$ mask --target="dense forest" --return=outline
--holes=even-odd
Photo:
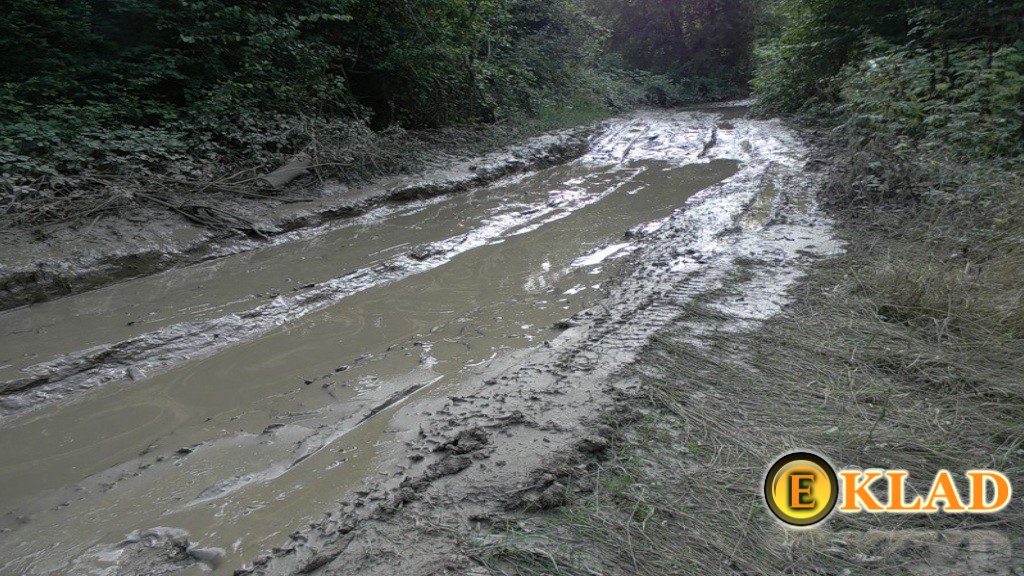
[[[317,142],[368,130],[421,129],[469,123],[514,123],[559,109],[615,111],[638,105],[670,105],[743,96],[753,89],[763,113],[839,114],[903,140],[930,134],[943,143],[970,146],[987,155],[1005,157],[1019,152],[1024,136],[1024,46],[1021,39],[1022,3],[1008,0],[875,0],[855,3],[823,0],[313,0],[240,2],[232,0],[11,0],[0,23],[0,193],[3,213],[25,223],[63,219],[77,205],[64,200],[90,198],[93,190],[116,188],[124,174],[208,181],[237,171],[268,166]],[[119,203],[105,196],[101,207]]]

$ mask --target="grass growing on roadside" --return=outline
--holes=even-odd
[[[1018,172],[948,164],[942,169],[907,177],[893,168],[894,179],[927,191],[911,199],[906,185],[890,187],[902,195],[860,199],[869,168],[853,163],[833,174],[830,198],[842,211],[847,254],[818,264],[794,289],[795,303],[753,331],[732,331],[728,317],[699,301],[686,310],[680,324],[658,336],[634,368],[648,390],[644,419],[627,429],[613,456],[594,471],[576,478],[577,497],[563,509],[529,517],[531,529],[513,542],[492,539],[474,553],[498,574],[944,574],[1011,573],[1024,567],[1024,514],[1018,498],[1005,511],[991,515],[834,515],[822,529],[787,531],[774,522],[762,502],[760,487],[766,467],[781,453],[798,448],[818,450],[840,467],[879,467],[908,469],[912,488],[923,495],[938,468],[952,469],[963,487],[965,469],[999,469],[1017,484],[1024,475],[1024,263],[1022,255]],[[990,204],[964,202],[975,188],[983,191]]]
[[[561,103],[542,106],[531,116],[523,119],[522,124],[522,131],[527,134],[540,133],[567,128],[583,126],[606,119],[614,115],[615,111],[608,107],[598,105],[592,102],[582,100],[571,104]]]

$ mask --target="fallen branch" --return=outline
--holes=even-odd
[[[294,179],[301,176],[307,175],[312,164],[312,160],[308,155],[300,154],[281,167],[263,176],[258,179],[258,185],[276,190],[280,190]]]

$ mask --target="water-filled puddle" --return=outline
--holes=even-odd
[[[594,304],[628,261],[635,244],[625,231],[656,223],[682,207],[690,196],[735,174],[737,161],[715,160],[687,164],[651,159],[613,163],[577,161],[464,194],[390,206],[309,237],[7,313],[0,336],[0,380],[18,378],[26,366],[53,373],[49,398],[28,395],[0,421],[0,529],[0,573],[87,573],[110,565],[111,557],[96,546],[116,543],[133,530],[167,525],[190,531],[192,541],[228,549],[225,573],[280,542],[380,469],[377,456],[393,439],[388,417],[397,405],[421,394],[443,394],[445,385],[494,357],[541,343],[557,334],[554,323]],[[38,365],[91,347],[133,341],[132,357],[106,366],[101,354],[62,372]],[[90,390],[76,393],[65,382]]]

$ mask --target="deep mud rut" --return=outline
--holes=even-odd
[[[745,281],[739,323],[772,315],[807,261],[838,250],[814,201],[814,175],[803,167],[807,152],[797,135],[778,122],[746,120],[740,107],[689,111],[640,113],[607,122],[583,158],[456,195],[383,205],[363,215],[284,238],[271,246],[0,314],[0,477],[0,574],[130,574],[252,571],[262,573],[432,573],[441,569],[468,573],[473,564],[452,547],[450,534],[427,525],[471,530],[507,508],[555,498],[545,470],[601,451],[605,443],[597,417],[618,411],[621,395],[637,385],[617,375],[654,333],[678,317],[682,303],[720,287],[743,260],[762,263]]]

